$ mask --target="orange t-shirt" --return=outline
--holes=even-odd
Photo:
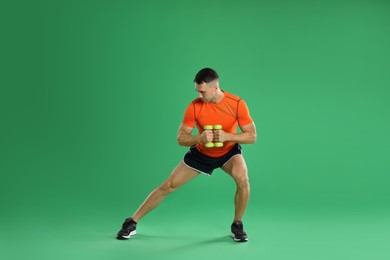
[[[235,134],[237,131],[237,126],[244,126],[253,123],[253,121],[251,117],[247,106],[243,99],[237,96],[224,91],[224,96],[219,103],[203,102],[199,97],[190,103],[185,111],[184,118],[181,124],[192,128],[196,125],[200,134],[204,131],[203,129],[205,125],[222,125],[222,129],[226,132]],[[203,144],[197,144],[196,146],[199,151],[207,156],[216,157],[222,156],[228,152],[234,146],[235,142],[225,142],[223,147],[206,148]]]

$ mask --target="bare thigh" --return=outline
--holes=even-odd
[[[227,173],[238,183],[244,182],[248,180],[248,172],[246,163],[244,157],[241,155],[235,155],[221,168]]]
[[[171,189],[175,189],[179,187],[194,178],[200,175],[199,174],[199,173],[185,165],[182,161],[177,166],[172,172],[168,179],[161,185]]]

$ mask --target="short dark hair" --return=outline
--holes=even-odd
[[[203,68],[197,73],[194,79],[194,82],[198,84],[207,83],[208,83],[215,80],[219,78],[219,77],[216,71],[210,68]]]

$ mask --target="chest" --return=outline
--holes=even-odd
[[[237,107],[227,103],[217,104],[207,103],[203,103],[203,104],[195,108],[195,112],[197,124],[202,128],[206,125],[211,125],[220,124],[224,126],[224,128],[229,128],[235,125],[237,121]]]

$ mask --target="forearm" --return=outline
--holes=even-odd
[[[193,128],[186,126],[181,125],[178,132],[177,139],[179,146],[192,146],[201,143],[205,143],[214,141],[225,142],[233,142],[241,144],[250,144],[255,142],[257,137],[256,130],[254,124],[251,124],[246,126],[241,127],[242,132],[237,134],[235,133],[228,133],[221,130],[204,130],[201,134],[197,135],[192,135]]]
[[[256,142],[257,137],[256,133],[248,132],[241,132],[243,133],[234,134],[230,133],[227,137],[227,141],[233,142],[241,144],[251,144],[255,142]]]
[[[200,139],[198,135],[193,135],[185,133],[179,133],[177,137],[178,144],[181,146],[192,146],[197,144],[200,143]]]

